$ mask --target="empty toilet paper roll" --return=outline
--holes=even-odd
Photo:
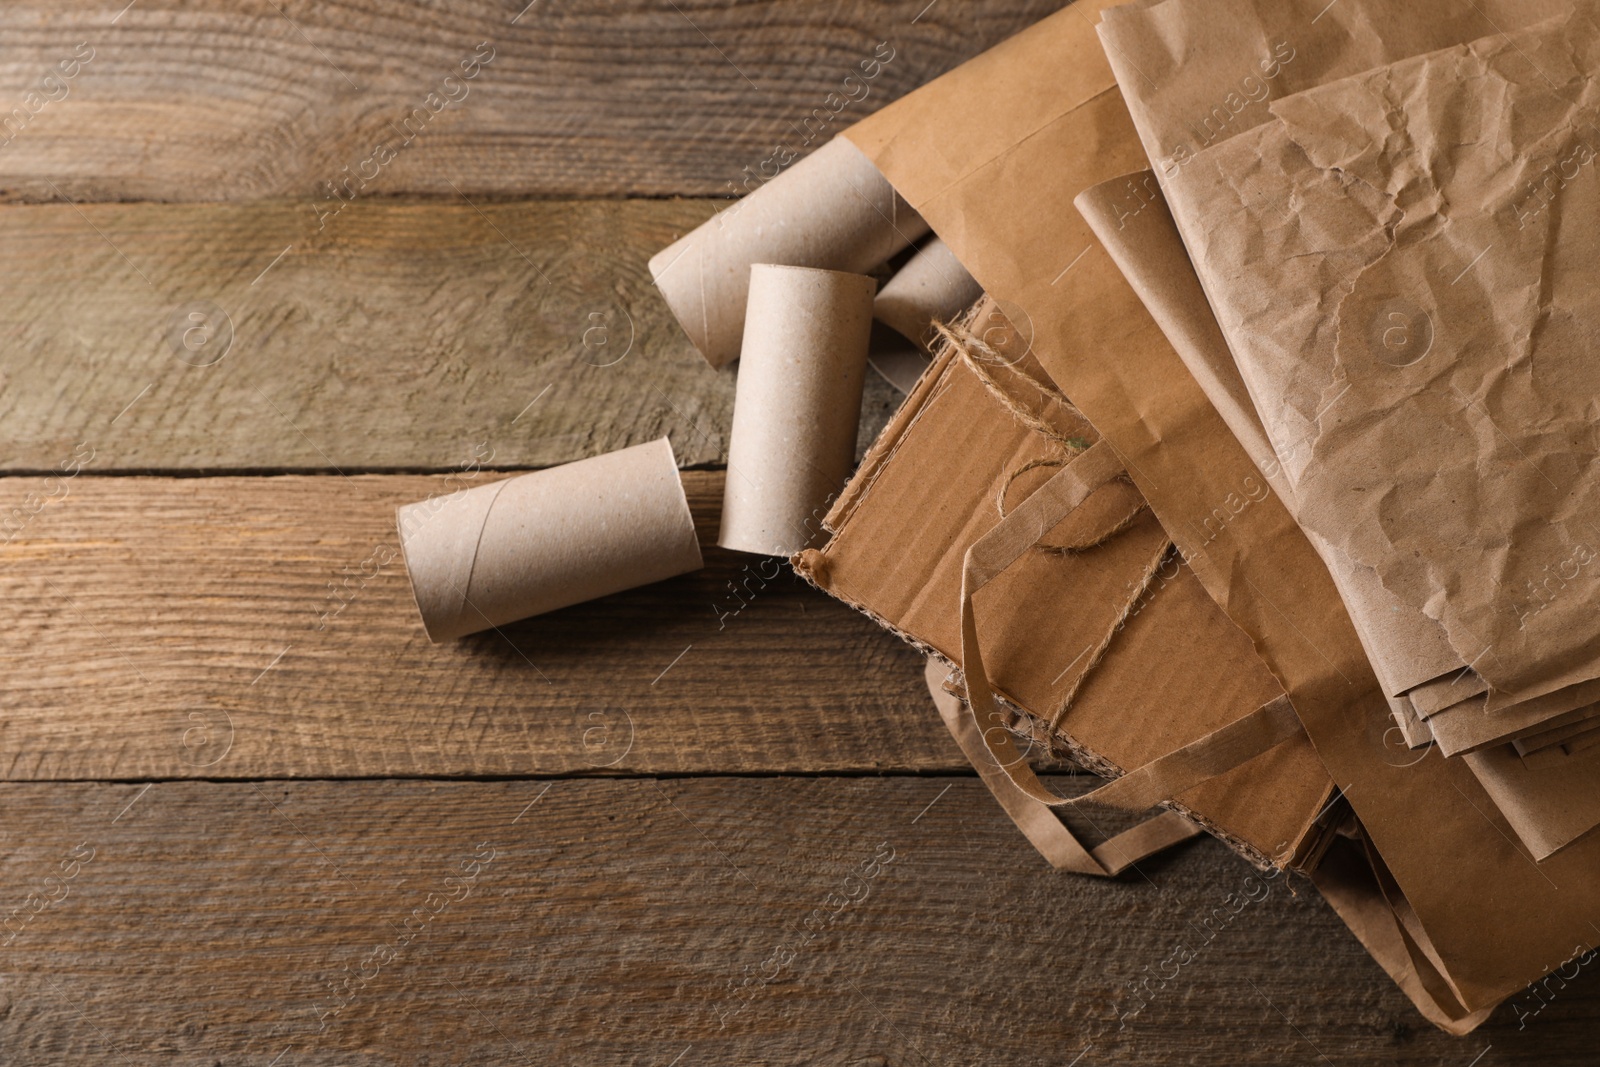
[[[982,297],[982,288],[960,263],[947,245],[937,237],[932,237],[884,284],[874,303],[874,317],[925,349],[930,347],[933,321],[949,322]]]
[[[895,191],[860,150],[843,138],[836,138],[650,259],[650,274],[691,341],[713,367],[721,367],[739,356],[745,319],[751,266],[757,263],[784,264],[859,273],[874,269],[927,232],[927,224]]]
[[[751,269],[748,310],[737,385],[719,544],[732,550],[788,556],[806,546],[819,528],[831,497],[841,489],[853,464],[870,332],[874,279],[857,274],[792,266],[756,265]]]
[[[909,394],[932,361],[928,354],[895,333],[898,343],[879,349],[875,342],[869,356],[869,366],[900,393]]]
[[[402,548],[417,605],[430,639],[436,643],[695,570],[704,565],[670,442],[664,439],[400,507],[397,512]]]

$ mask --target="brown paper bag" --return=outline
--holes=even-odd
[[[1230,520],[1192,561],[1195,574],[1226,599],[1231,614],[1270,655],[1274,670],[1293,684],[1297,705],[1351,803],[1371,815],[1369,828],[1394,874],[1382,884],[1395,895],[1386,908],[1420,972],[1436,957],[1447,963],[1424,991],[1454,1028],[1471,1025],[1479,1012],[1568,955],[1581,918],[1597,904],[1577,882],[1582,842],[1547,863],[1565,873],[1569,889],[1559,891],[1511,840],[1488,798],[1466,767],[1433,754],[1404,767],[1388,741],[1393,726],[1381,688],[1323,564],[1275,497],[1260,497],[1261,478],[1152,325],[1126,303],[1130,295],[1081,222],[1040,205],[1041,175],[1061,189],[1082,188],[1108,177],[1107,168],[1134,155],[1131,130],[1096,58],[1074,36],[1074,21],[1096,11],[1072,8],[848,132],[975,276],[1033,335],[1041,359],[1070,356],[1116,375],[1105,382],[1108,424],[1134,478],[1156,499],[1173,495],[1187,510],[1164,524],[1175,536],[1225,505]],[[1508,879],[1517,885],[1509,899],[1538,903],[1512,911],[1496,888]],[[972,151],[946,151],[947,140],[971,130]],[[1461,866],[1478,892],[1464,900],[1455,889]],[[1060,73],[1047,83],[1028,84],[1028,70]],[[938,127],[944,141],[914,134]],[[1162,426],[1161,440],[1151,440],[1150,426]],[[1151,387],[1182,384],[1177,394]],[[1248,555],[1239,546],[1268,545]]]

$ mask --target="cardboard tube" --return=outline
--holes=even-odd
[[[927,223],[901,199],[864,154],[844,138],[836,138],[650,259],[650,274],[691,341],[713,367],[720,367],[739,357],[752,265],[761,262],[861,273],[874,269],[927,232]]]
[[[430,640],[436,643],[699,569],[703,564],[687,502],[669,441],[664,439],[404,506],[396,511],[402,547],[416,602]]]
[[[869,366],[892,387],[902,394],[910,394],[931,363],[930,356],[901,338],[896,345],[872,352],[869,356]]]
[[[874,313],[876,318],[926,350],[930,347],[931,329],[933,321],[949,322],[982,297],[982,288],[960,263],[947,245],[936,236],[926,242],[885,284],[875,300]]]
[[[788,556],[808,545],[832,496],[841,489],[853,465],[876,282],[867,276],[809,268],[760,264],[751,268],[748,309],[737,386],[719,545],[740,551]]]

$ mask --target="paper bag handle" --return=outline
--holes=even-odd
[[[941,686],[947,670],[937,659],[928,658],[925,679],[945,725],[1007,815],[1041,855],[1055,868],[1079,874],[1113,877],[1139,861],[1200,833],[1200,828],[1176,812],[1168,810],[1090,849],[1085,847],[1049,807],[1040,804],[1019,789],[1008,774],[989,758],[985,745],[963,702]]]
[[[1247,715],[1080,797],[1064,797],[1045,787],[1026,762],[998,708],[983,665],[973,596],[1021,557],[1103,485],[1125,470],[1113,447],[1104,438],[1081,453],[969,548],[964,556],[961,598],[962,666],[970,715],[957,741],[975,736],[977,744],[962,746],[990,787],[1002,774],[1008,785],[995,794],[1023,831],[1055,865],[1096,874],[1115,873],[1091,852],[1085,850],[1047,809],[1090,802],[1139,812],[1189,790],[1302,733],[1302,727],[1287,697],[1280,695]],[[1160,848],[1175,842],[1176,827],[1163,814],[1099,846],[1118,857],[1131,856],[1122,866]],[[1060,827],[1070,845],[1041,821],[1039,815]]]

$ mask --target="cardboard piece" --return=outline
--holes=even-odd
[[[880,266],[927,232],[927,224],[898,197],[874,166],[849,141],[837,137],[651,258],[648,264],[653,280],[692,342],[713,367],[720,367],[739,357],[752,264],[763,263],[811,267],[863,274]]]
[[[669,441],[664,439],[403,506],[396,511],[401,545],[415,599],[429,638],[437,643],[699,569],[703,564],[688,506]]]
[[[1248,644],[1183,567],[1164,565],[1118,629],[1118,618],[1152,559],[1166,562],[1167,534],[1146,511],[1119,534],[1084,553],[1030,552],[992,581],[979,597],[987,673],[1004,704],[1037,724],[1050,722],[1066,694],[1077,694],[1057,728],[1038,733],[1091,769],[1110,777],[1147,765],[1283,695]],[[1027,465],[1061,459],[1050,437],[1024,424],[953,351],[944,351],[881,435],[825,521],[834,535],[825,547],[800,553],[795,568],[820,588],[868,613],[912,643],[958,667],[963,662],[959,607],[964,552],[999,524],[998,490]],[[1226,840],[1258,864],[1307,864],[1326,842],[1317,818],[1327,803],[1330,785],[1302,737],[1179,795],[1171,806]],[[1141,499],[1127,481],[1113,480],[1094,493],[1081,509],[1048,533],[1051,541],[1075,544],[1116,525]],[[1098,435],[1069,408],[1013,382],[1055,434],[1092,444]],[[1014,364],[1016,377],[1040,374],[1019,333],[989,327],[988,335]],[[1056,468],[1038,467],[1012,482],[1011,507],[1021,507]],[[1091,651],[1108,632],[1115,633],[1101,660],[1092,664]],[[991,323],[992,304],[978,310],[978,322]]]
[[[942,240],[935,236],[925,241],[902,267],[885,283],[874,302],[874,316],[927,351],[931,346],[934,322],[949,322],[973,305],[982,295],[982,290]]]
[[[876,282],[867,276],[812,268],[759,264],[751,268],[747,319],[737,384],[719,545],[740,551],[788,556],[806,546],[820,530],[821,518],[833,496],[843,487],[853,465]]]

